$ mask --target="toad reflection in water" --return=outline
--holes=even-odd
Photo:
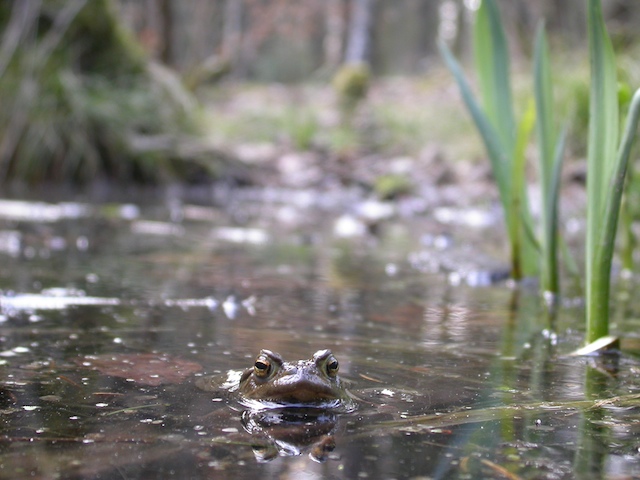
[[[286,363],[279,354],[268,350],[261,350],[252,367],[242,371],[228,371],[226,382],[219,386],[210,378],[202,378],[198,383],[200,388],[209,391],[222,389],[237,395],[239,403],[247,409],[242,414],[243,428],[253,436],[263,441],[253,448],[258,461],[268,461],[279,455],[299,455],[308,450],[311,458],[317,461],[324,461],[335,446],[333,435],[339,413],[353,412],[357,408],[353,398],[344,387],[338,375],[339,363],[330,350],[318,350],[312,359]]]

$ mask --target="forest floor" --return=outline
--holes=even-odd
[[[208,109],[209,130],[216,145],[252,167],[252,182],[271,187],[304,188],[324,188],[333,186],[358,185],[377,198],[386,200],[408,195],[437,198],[437,203],[475,204],[498,201],[498,195],[482,143],[462,103],[457,88],[447,71],[437,71],[429,76],[384,78],[374,81],[366,98],[348,122],[341,114],[336,95],[330,84],[310,83],[301,85],[225,83],[199,93]],[[565,184],[575,184],[578,188],[564,188],[565,193],[582,200],[584,161],[573,157],[565,166]],[[536,188],[535,148],[530,148],[528,173],[533,196]]]

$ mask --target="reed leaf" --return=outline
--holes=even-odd
[[[611,176],[611,180],[607,186],[607,191],[606,200],[604,208],[604,221],[605,229],[603,227],[600,245],[614,244],[617,221],[616,218],[619,208],[624,187],[629,158],[636,134],[640,116],[640,88],[634,94],[631,101],[626,121],[623,135],[616,155]]]
[[[532,116],[524,116],[519,125],[519,137],[508,154],[505,146],[494,126],[476,98],[460,65],[446,45],[441,42],[439,46],[442,57],[453,75],[465,104],[483,141],[489,157],[498,188],[510,244],[512,277],[518,279],[535,271],[536,255],[532,253],[534,247],[532,222],[524,189],[524,171],[525,149],[534,122]]]
[[[511,241],[514,261],[512,268],[515,273],[513,277],[518,278],[528,273],[535,271],[539,253],[539,246],[534,231],[526,190],[525,166],[526,162],[526,149],[536,122],[536,112],[534,104],[531,101],[518,123],[516,139],[510,167],[510,188],[507,212],[507,225],[510,230],[509,236]],[[534,250],[538,255],[534,255]]]
[[[475,62],[483,105],[489,119],[500,137],[506,151],[511,152],[515,146],[516,135],[514,115],[510,81],[510,65],[507,42],[498,9],[494,0],[484,0],[477,13],[474,31],[474,48]]]
[[[507,202],[509,189],[507,171],[505,167],[508,163],[507,153],[496,130],[476,99],[462,68],[453,55],[448,47],[441,41],[439,47],[441,55],[449,69],[452,73],[459,89],[464,103],[468,110],[481,137],[488,154],[491,164],[493,173],[497,183],[503,208],[506,210],[508,207]]]
[[[610,260],[613,251],[604,252],[599,240],[602,238],[605,194],[610,180],[618,134],[618,114],[617,81],[614,52],[604,22],[600,0],[589,0],[588,9],[588,24],[591,76],[588,148],[586,260],[586,295],[587,341],[592,342],[608,334],[610,275]]]
[[[640,88],[634,95],[631,103],[624,130],[624,135],[614,161],[613,168],[606,189],[600,231],[594,233],[597,237],[593,240],[595,244],[592,271],[594,278],[586,286],[592,286],[592,290],[587,292],[587,342],[590,343],[609,334],[608,325],[611,267],[622,195],[624,189],[626,172],[631,149],[634,141],[640,117]]]
[[[457,83],[464,102],[481,136],[491,162],[492,170],[498,186],[511,248],[512,277],[517,280],[536,273],[539,255],[536,251],[530,212],[526,196],[524,173],[525,151],[534,121],[532,116],[525,115],[519,122],[515,121],[510,81],[510,66],[507,42],[495,0],[484,0],[477,14],[474,32],[475,60],[482,102],[476,99],[460,66],[444,43],[440,43],[441,54]]]
[[[626,122],[623,139],[618,147],[619,125],[618,89],[614,51],[604,23],[600,0],[589,0],[588,24],[591,65],[591,79],[588,154],[587,194],[586,285],[586,306],[587,344],[609,334],[609,306],[611,266],[621,198],[628,161],[640,114],[640,95],[637,91],[632,100]]]
[[[544,25],[542,22],[537,29],[534,53],[534,91],[536,107],[536,123],[542,203],[541,215],[542,223],[542,253],[541,286],[544,292],[548,292],[556,296],[559,292],[559,277],[557,257],[558,242],[557,223],[557,216],[559,189],[559,180],[564,149],[565,135],[564,130],[558,139],[553,107],[553,93],[549,62],[548,45]]]

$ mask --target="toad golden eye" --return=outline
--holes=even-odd
[[[271,368],[270,362],[265,356],[261,356],[256,359],[254,366],[254,373],[259,377],[265,378],[270,372]]]
[[[327,372],[328,375],[333,376],[337,375],[337,373],[339,369],[339,364],[336,358],[334,357],[330,357],[327,362],[326,366]]]

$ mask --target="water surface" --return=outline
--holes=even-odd
[[[568,295],[556,321],[549,323],[532,286],[515,287],[504,281],[505,257],[499,217],[491,207],[421,209],[354,200],[349,194],[317,196],[302,193],[261,191],[193,203],[174,195],[109,202],[36,202],[8,200],[0,201],[0,365],[2,369],[0,478],[220,478],[425,478],[630,478],[640,475],[638,428],[639,364],[631,348],[603,360],[568,356],[582,341],[582,314],[578,295]],[[359,403],[356,412],[305,418],[286,417],[286,429],[262,429],[227,396],[197,388],[198,378],[250,366],[261,347],[277,351],[289,360],[309,358],[317,349],[330,348],[340,361],[341,372]],[[639,309],[629,300],[617,326],[633,331]],[[129,362],[131,369],[95,369],[90,356]],[[149,358],[160,364],[159,371],[143,372]],[[623,344],[634,346],[632,335]]]

